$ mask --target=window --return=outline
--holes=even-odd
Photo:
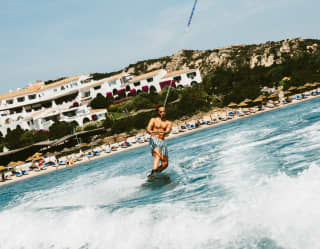
[[[95,86],[94,89],[95,90],[97,90],[101,89],[101,85],[97,85],[99,86]]]
[[[192,73],[187,73],[187,77],[193,79],[195,76],[196,78],[196,72],[190,72]]]
[[[149,83],[153,82],[153,77],[149,78],[147,80],[148,84]]]
[[[65,87],[63,86],[61,86],[61,90],[65,90]]]
[[[32,94],[34,95],[29,95],[28,98],[29,100],[33,100],[36,99],[36,94]]]
[[[26,97],[20,97],[16,99],[18,100],[16,101],[20,102],[24,102],[25,98]]]
[[[57,92],[58,89],[56,88],[55,87],[54,92]]]
[[[84,98],[89,97],[90,97],[90,91],[86,91],[88,92],[84,92],[83,95]]]
[[[182,79],[181,76],[177,76],[173,78],[174,81],[179,83],[181,80]]]
[[[140,86],[140,81],[133,83],[135,87],[136,86]]]
[[[11,100],[7,100],[6,103],[9,104],[13,104],[13,99],[9,99]]]

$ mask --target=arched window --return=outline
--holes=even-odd
[[[155,86],[151,85],[150,88],[150,94],[152,92],[153,93],[157,91]]]
[[[90,119],[86,117],[83,119],[83,124],[90,122]]]
[[[127,92],[131,90],[130,85],[128,85],[127,84],[126,89]]]
[[[192,81],[191,84],[191,86],[196,86],[197,84],[197,82],[196,81]]]
[[[117,95],[118,94],[118,90],[117,89],[113,89],[113,93],[112,91],[113,95]]]

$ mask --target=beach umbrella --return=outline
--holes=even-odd
[[[26,163],[22,161],[21,161],[17,161],[15,165],[17,166],[21,165]]]
[[[16,162],[12,161],[6,166],[16,166]]]
[[[103,141],[103,139],[101,138],[94,141],[97,143],[102,143]]]
[[[52,155],[54,153],[49,152],[46,152],[45,155],[46,156],[48,157]]]
[[[6,170],[8,168],[4,166],[0,166],[0,171]]]
[[[279,98],[278,94],[275,93],[271,95],[267,98],[270,99],[272,100],[273,99],[278,99]]]
[[[253,103],[259,103],[264,101],[262,100],[264,100],[262,96],[257,97],[254,101],[253,99]]]
[[[252,102],[252,100],[247,98],[242,102],[248,103]]]
[[[42,156],[43,154],[39,152],[37,152],[32,156]]]
[[[37,157],[32,157],[32,160],[37,161],[42,159],[43,158],[39,156]],[[31,161],[31,160],[30,159],[30,161]]]
[[[233,107],[237,107],[237,104],[233,102],[231,102],[228,106],[228,107],[233,108]]]
[[[70,148],[64,148],[62,151],[62,153],[68,152],[74,149]]]
[[[96,141],[94,141],[90,143],[89,146],[95,146],[99,143]]]
[[[288,89],[289,91],[293,91],[297,89],[298,88],[293,86]]]
[[[26,162],[34,160],[33,157],[34,156],[31,156],[27,158],[26,161]]]
[[[298,90],[304,90],[308,87],[302,86],[301,86],[296,89]]]
[[[313,84],[311,83],[307,83],[303,86],[308,87],[313,87]]]
[[[283,92],[284,96],[288,96],[292,93],[290,91],[287,91]]]
[[[245,107],[249,105],[247,103],[243,101],[244,102],[242,102],[237,106],[241,107]]]

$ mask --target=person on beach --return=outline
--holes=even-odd
[[[155,118],[151,118],[149,122],[146,130],[151,136],[149,143],[154,160],[153,163],[153,168],[151,172],[147,177],[151,177],[157,172],[161,172],[168,167],[168,153],[167,146],[164,140],[165,139],[165,135],[170,133],[172,128],[172,122],[166,120],[165,115],[165,107],[161,106],[158,109],[158,114],[159,116]],[[161,166],[158,165],[161,160]]]

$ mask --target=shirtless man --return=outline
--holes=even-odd
[[[165,135],[170,133],[172,128],[172,122],[166,120],[165,115],[165,108],[161,106],[158,110],[159,117],[153,118],[150,120],[146,130],[151,136],[149,144],[150,145],[152,154],[154,158],[153,165],[153,169],[148,177],[153,176],[155,172],[160,172],[164,170],[164,169],[168,167],[168,152],[166,144],[164,141]],[[161,166],[158,165],[161,160]]]

